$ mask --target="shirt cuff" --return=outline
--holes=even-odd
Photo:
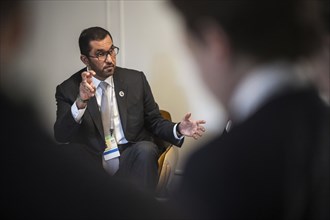
[[[78,109],[77,104],[76,106],[76,102],[74,102],[74,103],[71,107],[71,112],[74,119],[77,123],[81,123],[82,117],[83,116],[85,111],[87,107],[86,105],[86,107],[82,109]]]
[[[184,137],[184,135],[182,135],[179,137],[176,131],[176,127],[178,126],[178,123],[174,125],[173,130],[174,137],[178,140],[182,140]]]

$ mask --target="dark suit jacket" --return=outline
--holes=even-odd
[[[153,141],[153,134],[177,146],[182,146],[182,141],[178,143],[173,134],[173,128],[175,124],[169,121],[163,119],[159,112],[159,108],[153,97],[151,89],[147,80],[143,72],[117,67],[114,74],[114,81],[116,98],[121,121],[126,139],[130,142],[135,142],[145,140]],[[79,90],[79,85],[81,81],[81,73],[87,69],[85,68],[76,73],[56,87],[57,117],[54,127],[55,137],[57,141],[62,142],[78,143],[86,145],[88,150],[94,154],[101,155],[105,147],[104,136],[100,113],[95,96],[89,102],[81,124],[76,123],[71,113],[71,107],[77,97]],[[124,97],[118,94],[123,91]]]
[[[244,122],[240,124],[234,124],[229,132],[224,134],[202,147],[192,155],[187,164],[181,185],[173,195],[178,196],[173,201],[185,206],[192,219],[290,219],[329,219],[330,195],[329,175],[330,177],[329,107],[324,105],[314,90],[292,91],[291,92],[272,99]]]

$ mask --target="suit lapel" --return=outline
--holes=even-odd
[[[93,97],[92,97],[88,103],[87,111],[89,112],[91,119],[97,128],[100,134],[103,138],[104,140],[104,134],[103,129],[101,116],[95,96]],[[77,87],[77,91],[76,94],[80,93],[79,92],[79,85],[82,79],[81,77],[81,73],[84,71],[88,71],[86,67],[82,69],[77,73],[79,76],[80,77],[76,78]]]
[[[113,79],[114,79],[115,91],[116,99],[118,107],[118,109],[124,133],[125,133],[127,126],[127,87],[125,84],[121,74],[121,69],[117,67]]]
[[[93,97],[92,97],[88,103],[88,105],[87,109],[89,112],[94,123],[102,137],[104,138],[104,133],[103,129],[101,116],[95,96]]]

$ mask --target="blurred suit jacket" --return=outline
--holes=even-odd
[[[3,149],[1,155],[1,216],[5,219],[87,219],[95,220],[100,219],[167,219],[176,218],[172,211],[160,204],[153,197],[143,194],[125,182],[113,178],[103,171],[90,159],[90,155],[85,151],[81,150],[81,146],[72,143],[70,147],[56,144],[48,133],[41,127],[35,110],[31,107],[31,103],[28,99],[23,103],[13,101],[0,92],[1,114],[10,119],[10,123],[1,123],[2,130],[1,137]]]
[[[194,153],[188,160],[182,181],[182,183],[175,194],[175,198],[171,201],[183,205],[192,219],[309,219],[329,219],[330,195],[330,185],[329,181],[330,171],[330,147],[329,136],[330,132],[329,107],[325,105],[314,89],[305,89],[297,91],[293,90],[271,99],[244,122],[237,124],[233,123],[232,127],[229,132],[225,132],[219,137],[214,139]]]
[[[179,141],[174,137],[173,132],[174,123],[163,119],[160,114],[158,105],[155,101],[149,84],[143,72],[117,67],[113,76],[115,88],[115,92],[118,108],[125,138],[132,143],[144,140],[153,141],[153,134],[177,146],[181,146],[183,141]],[[71,106],[75,101],[79,91],[79,85],[81,81],[81,73],[87,69],[85,68],[76,73],[56,87],[57,117],[54,127],[55,139],[60,142],[80,143],[86,145],[88,151],[100,158],[105,147],[104,136],[100,112],[97,103],[95,96],[89,101],[81,124],[77,123],[74,119],[71,112]]]

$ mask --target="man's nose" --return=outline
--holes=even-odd
[[[107,53],[105,61],[108,62],[113,63],[113,58],[110,53]]]

